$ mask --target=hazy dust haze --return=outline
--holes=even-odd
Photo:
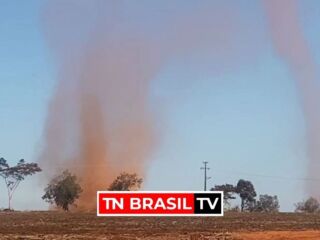
[[[111,180],[122,171],[135,172],[143,176],[159,139],[155,125],[158,111],[150,106],[150,83],[170,61],[176,61],[185,57],[190,58],[194,56],[197,62],[204,63],[207,69],[221,69],[235,66],[248,60],[248,51],[257,52],[252,46],[255,41],[251,36],[252,30],[235,10],[222,3],[217,4],[212,1],[197,1],[181,6],[178,1],[138,1],[70,0],[66,1],[56,0],[47,2],[43,12],[44,32],[48,45],[52,49],[57,69],[56,78],[58,79],[55,92],[49,106],[46,124],[44,131],[44,145],[39,160],[48,178],[67,167],[79,176],[84,191],[79,202],[78,207],[87,209],[95,207],[95,191],[106,189]]]
[[[268,18],[272,37],[275,48],[279,54],[286,62],[296,81],[297,90],[300,96],[305,118],[306,126],[307,150],[309,161],[308,170],[307,193],[316,197],[320,197],[319,185],[320,155],[320,105],[319,73],[317,70],[318,67],[313,56],[303,32],[302,24],[299,20],[298,5],[298,1],[292,0],[265,0],[264,3]]]

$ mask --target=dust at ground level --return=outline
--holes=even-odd
[[[0,213],[0,239],[92,239],[113,239],[118,240],[149,239],[162,240],[166,239],[171,240],[177,239],[192,240],[240,240],[244,239],[253,240],[278,240],[289,239],[296,240],[300,239],[313,240],[320,240],[320,215],[314,214],[301,214],[289,213],[269,214],[247,213],[243,214],[237,213],[228,213],[223,217],[195,217],[197,218],[173,217],[126,218],[120,217],[116,218],[96,217],[95,213],[73,213],[51,212],[46,211],[44,212],[20,212]]]

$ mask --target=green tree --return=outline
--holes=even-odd
[[[230,184],[225,184],[221,185],[215,185],[212,189],[211,187],[211,191],[223,191],[224,195],[224,201],[226,205],[230,205],[230,203],[229,201],[236,198],[234,195],[236,194],[236,187],[234,185]]]
[[[266,194],[264,195],[260,195],[255,207],[255,211],[260,212],[278,212],[280,207],[279,203],[278,198],[277,196],[271,196]]]
[[[41,169],[38,165],[37,163],[27,163],[22,159],[14,166],[10,167],[6,160],[4,158],[0,158],[0,175],[4,180],[7,188],[8,202],[8,209],[11,209],[11,201],[14,193],[21,181],[23,181],[27,176],[32,175],[36,173],[41,171]]]
[[[123,172],[111,183],[108,189],[110,191],[125,191],[138,190],[140,187],[143,181],[143,179],[139,177],[138,176],[136,173],[131,174]]]
[[[42,197],[42,200],[43,199],[51,204],[56,204],[56,206],[60,207],[64,210],[67,211],[69,210],[69,206],[73,204],[79,197],[82,191],[80,184],[77,182],[77,178],[76,176],[71,174],[68,170],[66,170],[61,173],[63,174],[56,176],[58,177],[53,178],[45,189],[45,193]]]
[[[312,197],[311,197],[306,200],[301,202],[299,202],[296,204],[295,205],[295,212],[311,213],[315,213],[320,211],[320,204],[318,200]]]
[[[256,193],[254,186],[251,182],[246,180],[240,179],[237,184],[236,189],[236,191],[239,195],[241,199],[241,211],[246,211],[244,210],[250,211],[254,210]]]

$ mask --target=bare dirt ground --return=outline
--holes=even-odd
[[[126,218],[120,217],[116,218],[98,217],[93,213],[72,213],[50,212],[10,212],[6,213],[2,212],[0,215],[0,239],[86,239],[127,240],[140,239],[149,240],[153,239],[158,240],[162,240],[166,239],[173,240],[179,239],[184,240],[268,240],[282,240],[286,239],[297,240],[320,240],[320,215],[313,215],[288,213],[270,214],[250,214],[228,213],[223,217],[212,217],[182,218],[172,217]]]

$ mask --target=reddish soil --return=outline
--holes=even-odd
[[[192,240],[239,240],[243,239],[254,240],[282,240],[286,239],[299,240],[320,240],[320,215],[287,213],[271,214],[250,214],[228,213],[223,217],[210,217],[182,218],[172,217],[126,218],[120,217],[116,218],[96,217],[94,213],[72,213],[50,212],[9,212],[7,213],[0,213],[0,239],[100,239],[114,239],[118,240],[149,239],[163,240],[166,239],[173,240],[177,239]]]

